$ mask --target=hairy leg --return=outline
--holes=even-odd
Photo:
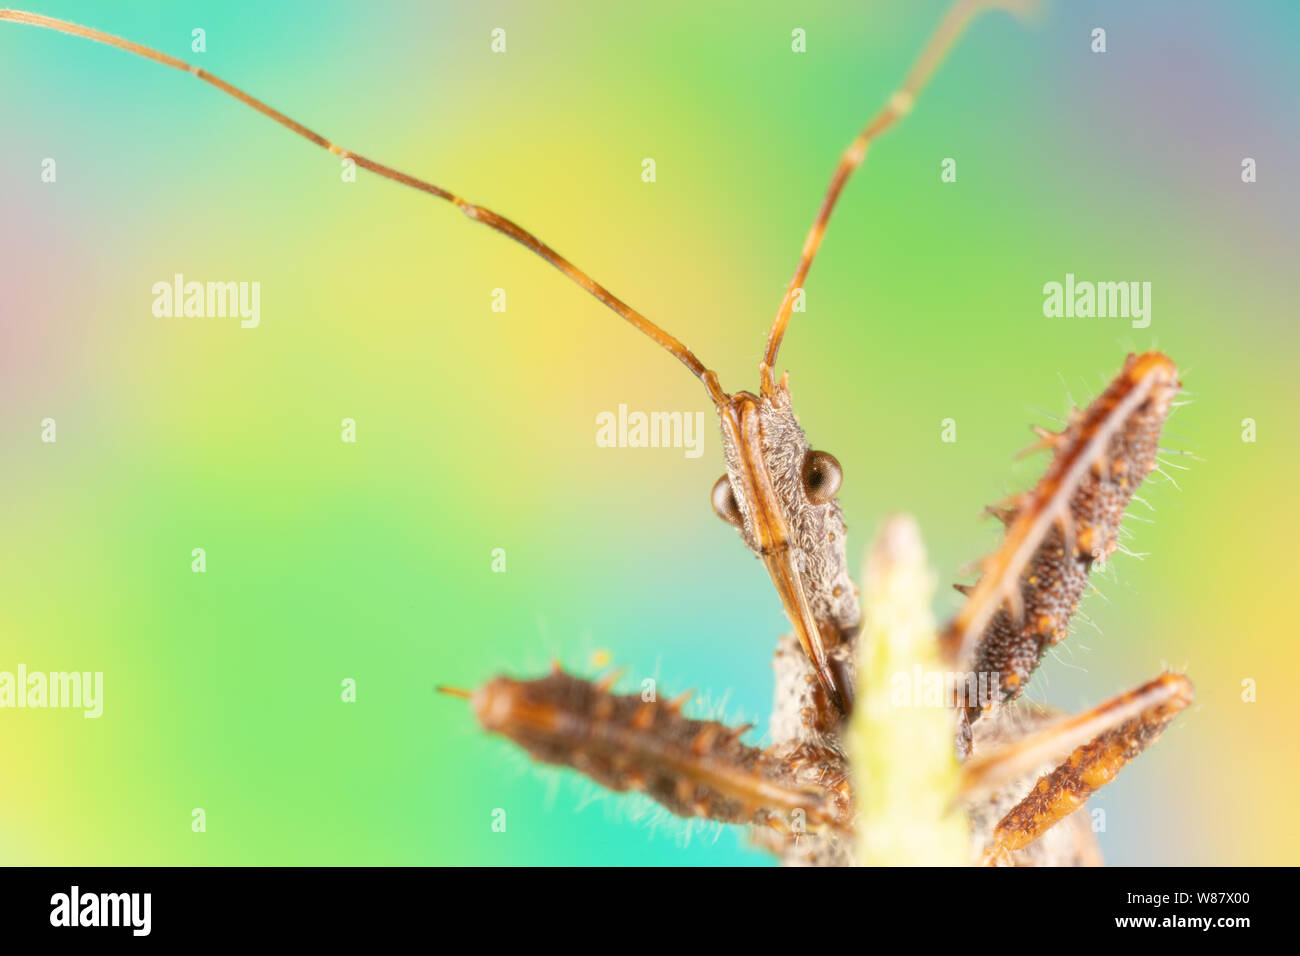
[[[974,588],[961,588],[969,599],[940,636],[948,660],[975,673],[992,675],[998,700],[1013,699],[1021,693],[1046,648],[1064,639],[1094,563],[1106,560],[1118,547],[1119,524],[1138,485],[1155,468],[1159,433],[1179,387],[1175,365],[1160,353],[1150,352],[1140,356],[1130,355],[1117,379],[1083,411],[1074,413],[1067,428],[1059,434],[1040,432],[1042,446],[1053,450],[1053,460],[1035,488],[1013,500],[1010,507],[993,511],[1008,525],[1003,545],[982,563],[983,573]],[[966,702],[966,721],[978,718],[984,702]]]
[[[983,862],[990,864],[1012,863],[1012,853],[1025,849],[1082,806],[1091,794],[1113,780],[1124,766],[1157,740],[1175,716],[1191,702],[1194,693],[1190,681],[1180,674],[1165,673],[1148,683],[1111,700],[1078,717],[1060,721],[995,750],[972,758],[964,768],[964,786],[969,794],[999,786],[1052,753],[1072,752],[1056,769],[1040,777],[1027,796],[1018,803],[994,826]]]
[[[590,682],[554,669],[546,677],[528,681],[497,677],[469,695],[472,706],[483,728],[510,738],[538,761],[574,768],[610,790],[643,792],[678,816],[706,818],[726,823],[751,823],[793,836],[822,829],[846,831],[850,825],[851,795],[843,755],[833,745],[793,741],[762,750],[740,741],[749,727],[732,728],[719,722],[687,718],[680,713],[685,700],[666,701],[612,693],[612,681]]]

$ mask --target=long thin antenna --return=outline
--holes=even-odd
[[[705,385],[716,405],[727,399],[715,375],[680,341],[656,325],[534,235],[512,221],[486,208],[469,202],[450,191],[340,147],[249,94],[203,69],[149,47],[97,30],[35,13],[0,8],[0,19],[39,27],[99,42],[193,75],[334,155],[351,159],[359,166],[385,178],[452,203],[472,220],[482,223],[514,240],[534,252],[685,364]]]
[[[802,288],[822,240],[833,209],[849,177],[863,161],[870,143],[910,111],[918,95],[953,43],[971,19],[982,7],[997,6],[1020,8],[1028,4],[1012,0],[960,0],[951,7],[923,50],[902,85],[842,154],[804,244],[798,265],[785,293],[767,339],[765,354],[760,370],[762,391],[769,396],[774,390],[773,372],[779,348],[791,316],[796,290]]]

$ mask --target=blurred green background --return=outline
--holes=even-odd
[[[446,206],[367,175],[343,184],[337,160],[185,75],[82,40],[0,23],[0,484],[0,669],[104,671],[104,714],[0,710],[0,862],[9,864],[768,863],[737,831],[689,827],[527,760],[508,743],[481,735],[462,702],[434,695],[433,686],[536,673],[554,658],[591,673],[604,653],[633,679],[708,692],[698,711],[765,721],[771,706],[770,656],[785,621],[766,573],[708,508],[708,491],[723,466],[712,419],[698,460],[677,449],[596,448],[594,416],[609,409],[708,410],[704,392],[681,367],[542,262]],[[972,25],[905,122],[876,146],[842,198],[781,357],[810,440],[840,458],[854,561],[883,517],[900,509],[918,515],[940,580],[939,616],[958,605],[945,583],[997,541],[980,508],[1033,482],[1044,460],[1011,461],[1038,423],[1099,391],[1130,349],[1162,348],[1178,362],[1194,404],[1175,413],[1164,444],[1202,458],[1143,494],[1155,511],[1106,574],[1075,633],[1039,670],[1029,695],[1072,710],[1100,701],[1171,666],[1189,669],[1197,704],[1092,804],[1107,811],[1103,848],[1113,864],[1296,863],[1300,839],[1290,819],[1298,770],[1284,679],[1296,671],[1296,300],[1297,6],[1171,2],[1048,4],[1027,21],[992,13]],[[733,388],[755,388],[764,337],[836,157],[900,80],[947,5],[940,2],[690,4],[29,2],[41,12],[104,29],[200,64],[349,148],[454,189],[525,224],[688,344]],[[1043,318],[1041,287],[1067,274],[1153,283],[1153,321]],[[261,324],[153,317],[151,284],[179,272],[192,279],[261,282]],[[1108,30],[1108,53],[1089,52],[1095,26]],[[507,53],[489,52],[492,28],[507,29]],[[57,184],[39,181],[44,157],[57,159]],[[1258,161],[1258,183],[1240,182],[1245,156]],[[945,157],[957,159],[957,183],[939,182]],[[40,442],[43,418],[56,418],[58,442]],[[341,419],[356,419],[358,442],[340,441]],[[207,573],[190,572],[194,547],[207,549]],[[340,702],[342,679],[357,681],[357,703]],[[507,573],[491,573],[492,549],[506,549]],[[790,52],[793,28],[807,31],[807,53]],[[206,29],[207,52],[189,51],[193,28]],[[207,811],[207,832],[190,831],[193,807]],[[957,420],[957,443],[939,441],[946,417]],[[492,289],[507,290],[507,312],[491,311]],[[657,182],[641,182],[644,157],[656,159]],[[1244,679],[1257,681],[1258,702],[1241,702]],[[493,809],[507,810],[507,832],[492,832]],[[1257,422],[1258,441],[1242,442],[1242,419]]]

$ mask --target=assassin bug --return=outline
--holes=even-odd
[[[773,377],[778,351],[838,197],[872,142],[906,114],[952,42],[987,0],[961,0],[948,12],[900,88],[842,154],[765,342],[757,392],[724,392],[717,376],[686,347],[519,224],[437,186],[342,148],[205,70],[122,38],[37,14],[0,9],[0,19],[56,30],[110,45],[194,75],[326,150],[385,178],[447,200],[469,217],[528,247],[682,362],[704,385],[720,419],[726,471],[711,490],[713,508],[765,565],[795,630],[776,650],[777,704],[770,729],[774,744],[763,750],[741,742],[746,730],[683,715],[684,699],[668,702],[614,694],[612,678],[593,683],[558,670],[537,680],[494,679],[475,692],[446,690],[469,698],[482,725],[514,740],[540,761],[572,767],[614,790],[641,790],[676,814],[755,825],[763,841],[789,862],[853,862],[854,786],[844,744],[845,718],[854,708],[856,643],[862,623],[858,592],[848,571],[844,520],[837,499],[843,477],[834,456],[812,448],[794,414],[787,376]],[[1003,545],[987,559],[962,611],[942,630],[938,647],[948,665],[994,676],[994,700],[971,703],[953,694],[957,750],[965,760],[959,794],[968,809],[978,858],[989,863],[1093,862],[1096,853],[1077,822],[1052,830],[1156,738],[1192,697],[1185,677],[1168,673],[1077,718],[1057,722],[1034,710],[1012,706],[1045,650],[1064,638],[1092,566],[1116,550],[1118,525],[1137,486],[1156,465],[1157,439],[1179,385],[1174,364],[1159,352],[1129,357],[1116,380],[1060,433],[1040,432],[1040,445],[1054,456],[1038,486],[994,512],[1008,525]],[[882,549],[907,552],[908,534],[894,526]]]

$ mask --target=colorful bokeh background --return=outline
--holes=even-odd
[[[680,366],[543,263],[443,204],[366,175],[344,184],[337,160],[187,76],[81,39],[0,23],[0,669],[104,671],[104,713],[0,710],[0,862],[8,864],[768,864],[739,831],[685,827],[561,772],[534,768],[508,743],[481,735],[463,702],[434,694],[435,683],[473,686],[498,673],[536,674],[553,659],[594,674],[605,655],[635,682],[707,692],[699,711],[764,721],[771,709],[770,654],[785,622],[769,580],[707,503],[722,457],[711,420],[700,459],[676,449],[598,449],[594,416],[615,409],[708,411],[703,391]],[[1092,805],[1107,810],[1102,846],[1113,864],[1300,863],[1295,732],[1298,330],[1295,291],[1300,7],[1290,3],[1134,2],[1047,3],[1025,20],[994,12],[971,26],[907,120],[875,147],[842,199],[781,358],[811,441],[839,456],[854,560],[886,514],[906,509],[920,518],[939,581],[938,616],[958,605],[947,584],[997,540],[980,509],[1035,480],[1042,458],[1013,462],[1029,431],[1098,391],[1131,349],[1163,348],[1181,365],[1190,399],[1167,429],[1177,483],[1149,486],[1130,547],[1150,556],[1115,560],[1072,636],[1037,673],[1030,696],[1073,710],[1184,665],[1198,687],[1195,707]],[[754,388],[762,341],[838,152],[894,88],[946,7],[944,2],[688,4],[29,1],[41,12],[105,29],[205,66],[345,146],[453,188],[524,223],[694,348],[732,388]],[[1153,283],[1152,322],[1043,318],[1041,287],[1067,274]],[[153,317],[151,284],[172,277],[261,282],[261,324]],[[489,52],[491,28],[507,29],[507,53]],[[1095,26],[1108,30],[1108,53],[1089,52]],[[940,183],[943,158],[957,159],[957,183]],[[1242,157],[1258,161],[1258,182],[1241,182]],[[206,29],[207,53],[190,52],[192,28]],[[207,549],[207,573],[190,572],[194,547]],[[57,419],[57,443],[40,441],[43,418]],[[357,703],[340,702],[342,679],[357,681]],[[45,157],[57,160],[57,183],[39,181]],[[794,27],[807,31],[807,53],[790,52]],[[492,549],[506,549],[507,573],[491,572]],[[657,182],[641,181],[642,158],[656,159]],[[507,312],[490,310],[494,288],[507,290]],[[206,810],[207,832],[191,832],[194,807]],[[350,416],[359,441],[339,440]]]

